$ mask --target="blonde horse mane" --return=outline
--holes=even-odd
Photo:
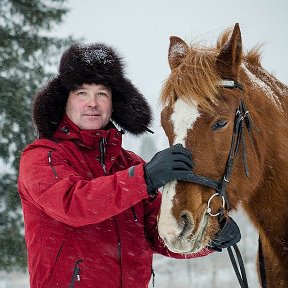
[[[219,37],[215,48],[201,46],[198,44],[191,44],[187,53],[181,64],[170,72],[171,73],[164,83],[163,85],[160,99],[163,105],[173,106],[173,105],[177,98],[182,99],[190,104],[193,100],[197,102],[200,108],[206,111],[213,111],[213,105],[218,105],[219,86],[217,85],[221,79],[216,70],[216,59],[222,47],[224,46],[232,32],[231,27],[222,33]],[[244,60],[252,65],[260,66],[260,57],[259,46],[247,53]]]

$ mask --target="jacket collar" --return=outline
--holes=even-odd
[[[117,130],[113,123],[111,122],[107,125],[106,129],[86,130],[82,130],[76,125],[65,115],[62,120],[55,133],[54,134],[54,140],[71,140],[78,146],[84,148],[90,149],[94,149],[99,147],[100,140],[104,138],[106,139],[107,144],[117,145],[117,144],[121,146],[122,138],[122,132]]]

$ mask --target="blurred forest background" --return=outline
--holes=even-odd
[[[62,0],[41,1],[35,0],[28,1],[18,0],[0,0],[0,127],[0,165],[1,169],[0,194],[0,270],[10,271],[17,269],[26,269],[26,253],[23,235],[23,226],[22,213],[17,188],[17,177],[20,154],[24,147],[36,137],[31,118],[31,101],[35,91],[51,77],[50,67],[57,65],[53,60],[58,58],[60,48],[69,44],[73,39],[59,39],[48,36],[48,32],[61,22],[64,16],[68,11],[63,4]]]
[[[26,266],[26,254],[21,206],[17,190],[17,178],[19,158],[24,147],[37,137],[31,118],[31,102],[36,90],[56,73],[60,55],[73,42],[79,40],[69,35],[58,37],[51,33],[56,30],[70,12],[69,1],[61,0],[0,0],[0,142],[0,288],[8,288],[29,287]],[[155,255],[153,266],[156,274],[155,287],[183,288],[188,287],[239,287],[238,283],[226,252],[224,251],[201,259],[177,261]],[[255,264],[256,260],[257,240],[257,234],[242,211],[232,214],[239,225],[242,233],[242,239],[239,245],[243,255],[251,287],[258,287]],[[156,135],[146,135],[136,140],[127,138],[126,142],[138,143],[134,151],[142,156],[145,160],[149,160],[156,151],[162,148],[166,140],[161,137],[156,133]],[[148,84],[148,78],[146,73],[145,78]],[[159,130],[158,125],[155,132]]]

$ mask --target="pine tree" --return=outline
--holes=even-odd
[[[31,100],[37,89],[51,77],[51,67],[55,67],[54,59],[59,59],[59,51],[72,42],[72,38],[58,39],[49,35],[53,28],[60,24],[68,10],[64,5],[65,0],[0,0],[0,7],[0,134],[0,270],[9,270],[26,267],[26,250],[23,236],[24,232],[21,206],[17,190],[17,175],[20,155],[25,146],[36,137],[31,118]]]

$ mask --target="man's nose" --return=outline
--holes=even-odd
[[[99,105],[97,96],[91,96],[90,98],[89,96],[88,105],[90,107],[98,107],[98,105]]]

